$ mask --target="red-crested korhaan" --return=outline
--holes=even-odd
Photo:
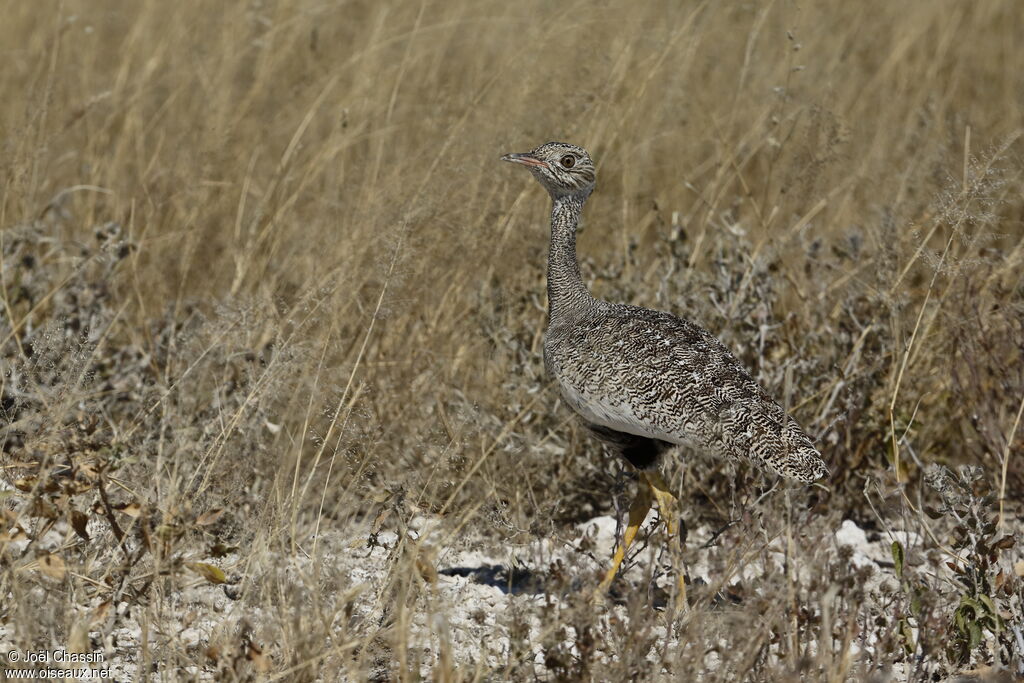
[[[652,504],[656,501],[670,538],[679,538],[677,501],[660,472],[666,454],[676,445],[722,458],[744,458],[775,474],[811,483],[829,472],[809,436],[755,381],[731,352],[713,335],[693,322],[664,312],[594,299],[582,280],[576,256],[576,232],[584,204],[595,187],[596,171],[590,155],[581,146],[551,141],[527,153],[507,154],[501,159],[526,166],[553,199],[547,274],[549,318],[543,345],[544,363],[569,406],[576,412],[592,433],[639,471],[638,492],[629,509],[628,524],[609,568],[595,595],[606,593]],[[679,570],[677,602],[686,605],[684,574]]]

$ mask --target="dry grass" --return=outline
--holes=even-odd
[[[1019,666],[1020,580],[993,562],[959,583],[927,568],[970,560],[956,533],[974,518],[973,553],[994,518],[1003,533],[1019,528],[1024,434],[1024,206],[1020,135],[1024,128],[1024,17],[1013,0],[819,3],[332,3],[64,2],[53,12],[14,2],[4,10],[0,174],[3,527],[0,531],[0,644],[25,649],[67,647],[114,652],[129,617],[143,629],[134,662],[158,681],[212,675],[225,679],[435,678],[444,680],[681,678],[859,680],[894,665],[917,681],[983,666]],[[709,561],[724,585],[698,589],[690,616],[653,612],[641,587],[615,612],[588,604],[574,586],[594,581],[581,567],[531,568],[545,577],[546,608],[515,605],[501,619],[509,643],[501,660],[455,647],[439,626],[432,655],[417,645],[417,618],[446,623],[430,587],[449,550],[570,538],[576,523],[621,508],[630,484],[578,428],[545,379],[540,358],[547,200],[535,183],[496,160],[552,138],[584,144],[598,161],[600,178],[580,241],[584,275],[598,296],[685,313],[716,332],[820,440],[834,477],[827,487],[760,496],[763,480],[748,468],[686,457],[675,470],[690,526],[729,527]],[[870,529],[920,531],[915,568],[868,595],[867,580],[828,539],[844,517]],[[369,594],[332,564],[330,533],[363,534],[394,531],[398,542]],[[225,579],[235,606],[201,644],[183,641],[182,590]],[[922,476],[930,463],[980,466],[971,504],[952,501],[946,514]],[[748,582],[728,609],[716,607],[739,566],[782,546],[786,567]],[[991,594],[1003,616],[956,621],[967,599]],[[439,531],[412,539],[404,530],[419,517],[436,521]]]

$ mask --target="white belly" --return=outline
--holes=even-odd
[[[606,399],[598,399],[580,394],[572,385],[560,381],[559,383],[563,397],[573,410],[579,414],[586,422],[621,432],[679,444],[686,442],[680,435],[670,434],[658,429],[639,419],[629,405],[624,402],[617,403]]]

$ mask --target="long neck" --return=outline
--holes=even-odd
[[[549,311],[552,320],[569,315],[585,307],[592,299],[581,278],[576,255],[576,232],[583,205],[586,199],[586,195],[572,195],[555,198],[552,211],[547,280]]]

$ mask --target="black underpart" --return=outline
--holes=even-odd
[[[616,431],[606,427],[588,424],[588,429],[612,450],[620,455],[636,468],[640,470],[649,470],[655,468],[659,463],[661,455],[673,445],[669,443],[651,438]]]

